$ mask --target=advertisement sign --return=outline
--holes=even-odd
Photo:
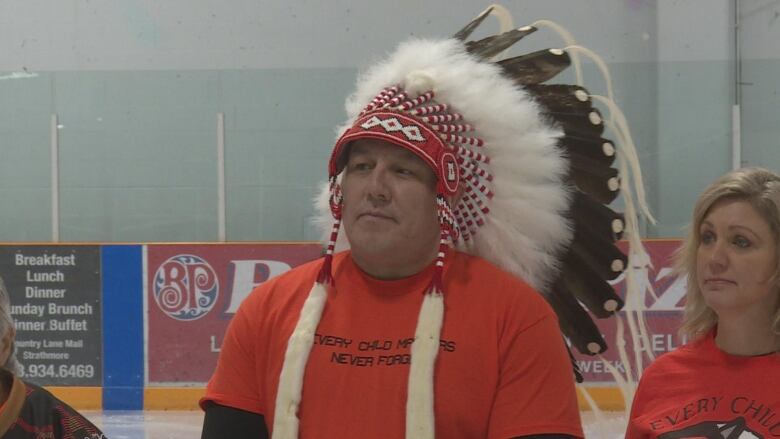
[[[205,244],[179,245],[146,245],[145,305],[147,309],[147,383],[158,384],[206,383],[214,371],[225,331],[229,322],[243,299],[258,285],[292,268],[320,257],[322,247],[318,244],[236,244],[214,245]]]
[[[175,245],[148,245],[146,252],[147,364],[147,384],[155,385],[205,384],[213,372],[226,328],[241,302],[253,288],[272,277],[320,256],[321,248],[318,244],[277,244]],[[644,242],[653,266],[645,268],[632,268],[637,291],[616,318],[596,320],[610,348],[602,355],[590,356],[574,352],[576,362],[588,385],[615,385],[614,372],[637,379],[636,364],[648,365],[652,359],[686,342],[676,333],[681,323],[685,291],[685,281],[672,275],[671,256],[680,244],[679,240],[654,240]],[[619,294],[625,296],[625,273],[612,282]],[[632,337],[630,328],[645,328],[640,337]],[[623,356],[617,348],[621,335],[626,344]]]
[[[16,335],[15,344],[17,358],[22,368],[21,376],[40,385],[56,385],[102,386],[102,325],[100,255],[99,246],[1,245],[0,250],[0,275],[4,280],[10,296],[11,313],[15,321]]]
[[[587,384],[615,385],[614,371],[625,377],[630,376],[636,382],[638,378],[638,365],[645,367],[655,358],[664,353],[673,350],[687,341],[677,334],[682,321],[686,283],[685,278],[679,278],[672,273],[672,256],[682,242],[678,240],[651,240],[643,242],[651,260],[651,266],[630,268],[636,287],[622,311],[618,313],[618,318],[612,317],[601,320],[595,319],[608,345],[607,351],[600,356],[589,356],[574,352],[575,360]],[[625,298],[627,272],[614,280],[613,285],[620,296]],[[619,347],[621,339],[625,341],[625,356],[621,356]]]

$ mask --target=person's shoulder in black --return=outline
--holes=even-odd
[[[3,439],[25,439],[43,437],[50,437],[56,439],[102,439],[106,438],[102,431],[78,412],[43,388],[34,384],[24,381],[2,369],[2,380],[8,391],[8,396],[0,416],[0,433]]]

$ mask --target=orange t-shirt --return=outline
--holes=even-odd
[[[437,438],[505,439],[521,435],[559,433],[582,437],[570,359],[565,349],[556,316],[541,296],[524,282],[481,259],[450,250],[444,272],[445,311],[434,381]],[[403,438],[410,352],[424,291],[432,276],[433,264],[421,273],[402,280],[382,281],[367,276],[355,265],[348,251],[335,255],[333,268],[335,287],[330,290],[306,368],[300,410],[300,438]],[[262,284],[244,301],[228,327],[216,370],[200,403],[207,401],[264,415],[270,430],[273,420],[277,387],[287,343],[322,262],[309,263]]]
[[[780,438],[780,354],[749,357],[729,355],[715,345],[713,332],[660,357],[650,365],[643,375],[633,403],[626,435],[626,439],[682,438]]]

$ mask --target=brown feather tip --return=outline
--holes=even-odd
[[[521,28],[511,30],[498,35],[494,35],[480,40],[466,43],[466,50],[475,56],[486,59],[498,54],[505,50],[524,37],[531,33],[535,32],[537,28],[530,26],[526,26]]]
[[[553,54],[551,50],[547,49],[501,60],[497,64],[501,66],[507,76],[511,78],[517,83],[521,85],[540,84],[553,78],[570,66],[570,58],[565,52],[560,55]]]
[[[455,34],[454,33],[453,38],[463,41],[470,36],[472,32],[476,29],[493,10],[495,6],[490,6]]]

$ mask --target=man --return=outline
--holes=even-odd
[[[572,196],[566,157],[558,145],[567,134],[547,121],[527,91],[480,55],[496,47],[447,40],[410,42],[365,75],[347,106],[350,121],[334,147],[329,166],[330,183],[323,197],[334,220],[326,256],[262,284],[242,303],[225,336],[218,365],[201,404],[205,411],[203,439],[232,437],[315,438],[582,438],[570,363],[555,313],[537,290],[549,291],[548,300],[565,315],[578,317],[559,302],[574,299],[559,294],[567,288],[557,268],[579,236],[576,221],[569,220]],[[598,352],[601,343],[567,332],[574,344]],[[349,250],[336,253],[339,237],[346,234]],[[622,271],[625,259],[607,260],[614,272]],[[464,39],[489,10],[458,34]],[[578,328],[576,322],[561,322],[564,328]]]

